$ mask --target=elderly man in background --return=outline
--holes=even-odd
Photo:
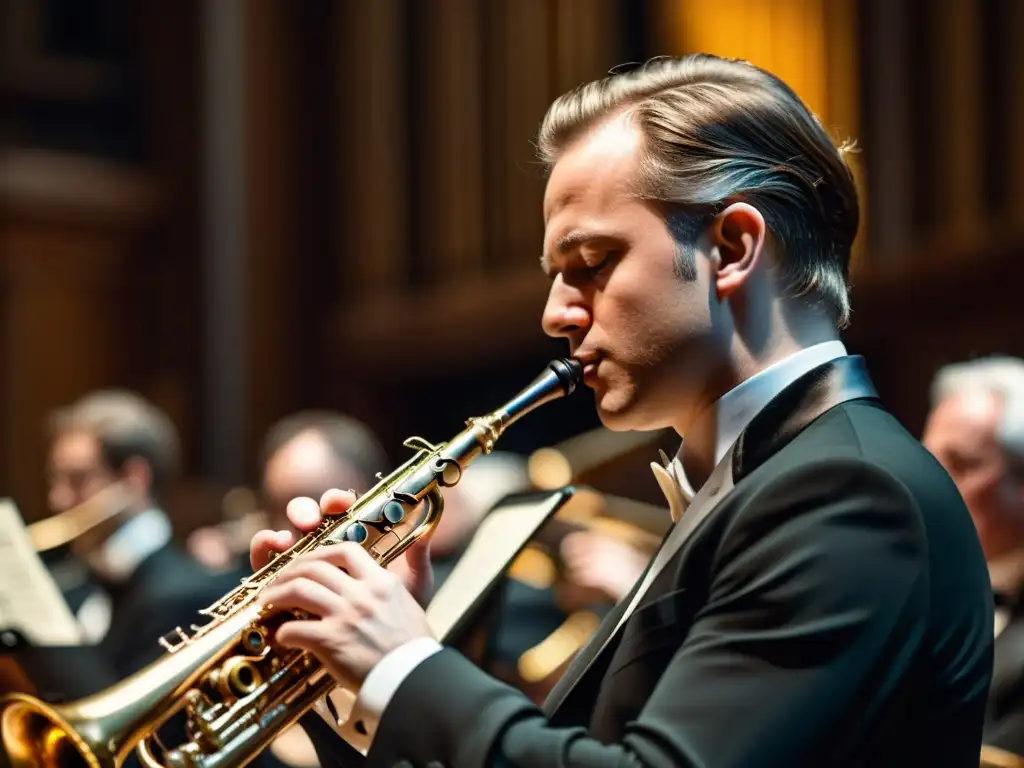
[[[1024,361],[1011,357],[993,356],[947,366],[939,371],[932,385],[932,408],[923,435],[923,444],[936,456],[954,480],[967,505],[977,529],[990,572],[996,606],[995,625],[994,667],[984,733],[984,743],[1024,755]]]

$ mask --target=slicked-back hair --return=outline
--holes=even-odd
[[[859,225],[859,207],[854,179],[844,157],[847,146],[838,146],[793,90],[777,77],[745,61],[697,54],[678,58],[658,57],[632,70],[617,72],[569,91],[554,102],[544,118],[537,141],[540,160],[550,169],[573,142],[604,120],[621,114],[633,121],[643,135],[643,153],[634,187],[638,196],[661,204],[678,247],[677,270],[683,277],[694,277],[693,240],[716,213],[732,202],[745,201],[757,208],[764,218],[777,253],[776,271],[786,296],[812,298],[842,328],[848,324],[850,312],[848,289],[851,250]]]

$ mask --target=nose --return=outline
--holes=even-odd
[[[552,284],[542,318],[542,326],[545,333],[552,338],[581,338],[590,328],[592,321],[591,312],[579,291],[565,284],[561,275],[557,275]]]

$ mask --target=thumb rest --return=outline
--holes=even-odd
[[[359,498],[344,515],[327,519],[216,603],[200,612],[207,623],[177,629],[160,640],[167,654],[129,678],[91,697],[55,706],[20,693],[0,699],[0,736],[12,768],[56,768],[60,767],[119,768],[134,748],[145,768],[236,768],[246,765],[278,735],[314,707],[331,710],[326,698],[338,684],[310,653],[274,646],[274,629],[297,614],[266,611],[259,605],[259,595],[290,563],[311,550],[349,540],[363,546],[381,565],[387,565],[434,528],[443,510],[442,488],[458,484],[464,468],[482,453],[488,453],[508,426],[542,405],[572,393],[581,379],[582,366],[573,359],[553,360],[535,381],[491,414],[469,420],[465,429],[445,444],[434,445],[420,438],[409,438],[404,445],[417,453]],[[178,713],[185,719],[185,741],[168,750],[156,732]]]

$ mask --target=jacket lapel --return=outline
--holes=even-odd
[[[647,588],[679,554],[685,542],[710,515],[738,482],[780,450],[816,419],[835,406],[856,399],[877,399],[878,395],[868,376],[863,356],[845,356],[811,370],[780,393],[755,417],[715,468],[676,524],[670,530],[654,558],[631,592],[604,619],[592,638],[577,656],[545,702],[544,709],[549,715],[556,713],[580,681],[610,647],[614,638],[642,599]]]
[[[637,580],[629,594],[615,605],[604,618],[589,640],[578,652],[564,673],[549,693],[544,703],[543,709],[550,716],[560,707],[583,674],[594,663],[599,652],[603,650],[612,637],[613,632],[618,625],[623,614],[635,596],[652,564],[648,564],[643,576]]]

